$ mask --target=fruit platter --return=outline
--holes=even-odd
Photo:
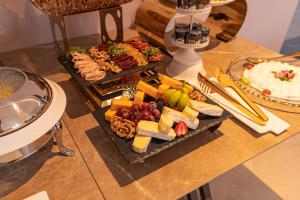
[[[167,64],[171,61],[171,57],[163,52],[159,49],[150,45],[139,37],[135,37],[121,43],[114,43],[110,42],[105,44],[102,44],[97,47],[93,47],[89,49],[85,49],[78,47],[71,47],[66,55],[58,58],[59,61],[78,83],[84,86],[89,86],[105,82],[136,72],[151,69],[157,66],[163,66]]]
[[[261,62],[256,64],[248,62],[246,58],[236,58],[231,64],[227,72],[238,86],[246,92],[255,102],[270,108],[281,110],[289,112],[300,113],[300,72],[299,61],[293,59],[289,60],[274,59],[270,61]]]
[[[201,133],[213,127],[217,127],[225,120],[232,116],[231,114],[224,110],[193,87],[187,83],[172,78],[162,74],[157,74],[160,82],[156,87],[140,80],[136,86],[134,96],[131,98],[127,96],[122,96],[112,99],[111,105],[96,111],[94,115],[104,130],[112,140],[125,158],[131,163],[143,162],[147,158],[152,156],[193,136]]]

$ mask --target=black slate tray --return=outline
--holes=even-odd
[[[130,164],[142,162],[146,159],[155,155],[179,143],[189,139],[194,136],[203,132],[207,130],[213,131],[219,127],[223,121],[231,117],[232,115],[224,109],[223,115],[219,117],[211,117],[206,115],[200,114],[199,117],[200,122],[198,128],[194,130],[190,129],[188,134],[185,136],[177,138],[171,141],[165,141],[153,138],[152,139],[150,144],[148,147],[147,152],[141,154],[133,152],[132,147],[133,140],[128,140],[118,137],[110,128],[110,123],[105,120],[104,113],[110,108],[108,107],[96,111],[92,113],[96,119],[102,127],[106,133],[116,145],[120,152]],[[212,104],[216,104],[212,100],[208,99],[207,102]]]
[[[79,84],[86,87],[86,86],[90,86],[107,82],[108,81],[130,74],[141,71],[152,69],[158,66],[165,66],[172,61],[172,60],[171,56],[166,53],[162,51],[160,52],[165,56],[165,60],[161,62],[151,63],[147,65],[139,67],[136,67],[132,69],[124,70],[120,73],[116,74],[110,71],[108,71],[106,77],[103,79],[93,82],[87,81],[83,78],[77,73],[77,69],[74,68],[74,64],[73,62],[68,60],[63,56],[58,57],[58,60],[71,75]]]

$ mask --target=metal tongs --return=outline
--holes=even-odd
[[[198,81],[206,81],[205,82],[213,85],[216,89],[215,91],[225,98],[232,104],[236,107],[250,119],[260,125],[265,125],[268,120],[268,118],[264,112],[240,89],[226,74],[219,69],[217,67],[216,72],[216,74],[215,74],[218,81],[213,81],[206,78],[200,75],[199,76],[200,80]],[[244,106],[237,100],[226,90],[225,91],[225,87],[229,87],[233,89],[249,106],[252,110],[250,110]],[[254,111],[255,113],[252,112]]]

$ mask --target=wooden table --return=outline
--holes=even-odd
[[[190,140],[178,145],[147,160],[141,164],[130,165],[120,154],[114,145],[101,128],[85,104],[85,99],[70,78],[70,76],[55,59],[55,54],[52,46],[40,46],[34,48],[17,51],[12,56],[12,52],[0,55],[0,59],[7,65],[23,64],[27,67],[43,74],[48,78],[60,84],[67,94],[68,104],[63,119],[65,126],[64,138],[67,142],[67,146],[75,150],[75,156],[71,158],[56,156],[48,156],[46,160],[39,161],[45,157],[35,158],[40,164],[36,167],[29,164],[33,158],[26,160],[23,168],[27,170],[34,169],[32,173],[23,178],[9,178],[9,174],[15,174],[14,177],[22,176],[21,163],[6,169],[0,169],[0,196],[4,199],[19,199],[45,189],[53,199],[175,199],[189,193],[224,173],[278,144],[300,131],[299,120],[300,114],[291,114],[273,110],[271,111],[288,122],[291,126],[286,132],[278,136],[272,134],[258,135],[235,119],[225,121],[218,131],[221,136],[199,148],[201,142],[197,136]],[[210,76],[216,66],[225,70],[233,59],[242,55],[267,57],[279,54],[244,39],[238,38],[229,43],[223,43],[215,49],[203,52],[204,64]],[[128,32],[125,36],[129,37],[135,33]],[[94,40],[88,39],[89,44]],[[57,177],[63,177],[64,181]],[[39,155],[43,155],[42,151]]]

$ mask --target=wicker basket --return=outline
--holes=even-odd
[[[36,7],[44,12],[49,15],[60,16],[70,15],[72,14],[91,11],[96,10],[103,9],[111,7],[119,6],[123,4],[131,2],[133,0],[32,0],[32,4]]]

